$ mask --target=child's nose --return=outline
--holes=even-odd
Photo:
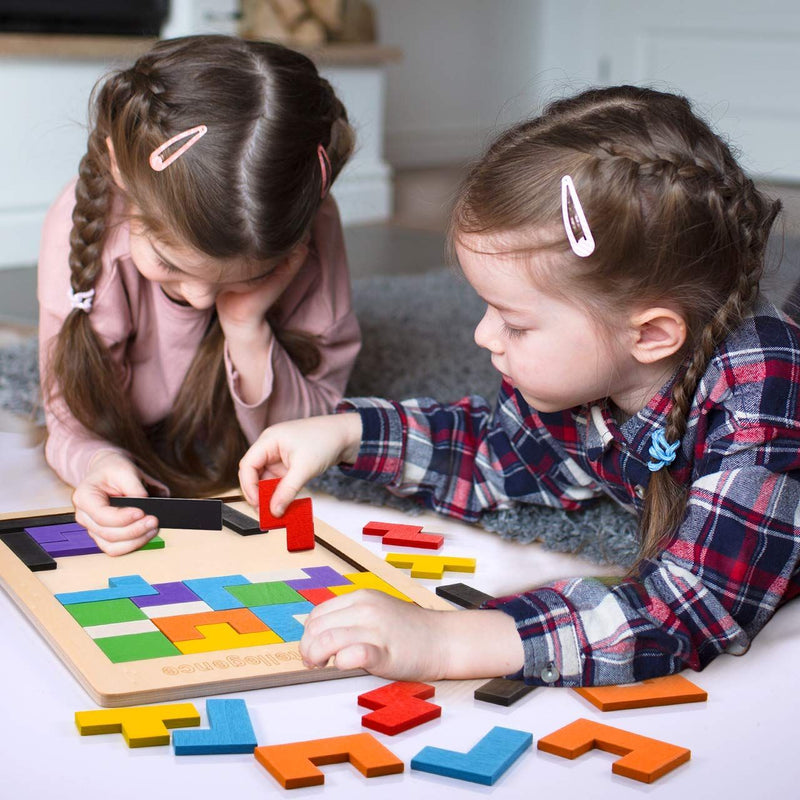
[[[499,326],[496,320],[493,320],[491,309],[487,308],[483,316],[476,327],[474,333],[474,340],[479,347],[489,350],[491,352],[498,352],[502,349],[498,334]]]

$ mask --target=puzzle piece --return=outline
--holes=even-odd
[[[136,507],[158,519],[160,528],[199,530],[222,530],[222,502],[217,499],[194,499],[163,497],[109,497],[109,505],[117,507]]]
[[[33,572],[57,569],[57,562],[47,553],[45,549],[23,530],[0,533],[0,540]]]
[[[358,696],[358,705],[374,710],[362,717],[362,725],[388,735],[394,735],[441,716],[441,706],[426,702],[426,698],[433,697],[436,688],[428,684],[415,682],[394,682]]]
[[[56,594],[55,598],[64,605],[126,598],[157,594],[155,589],[139,575],[123,576],[108,578],[109,588]]]
[[[481,607],[483,603],[494,598],[490,595],[480,591],[464,583],[455,583],[435,587],[435,593],[441,597],[456,605],[466,608],[477,608]]]
[[[173,642],[184,642],[204,639],[199,629],[204,626],[227,624],[235,632],[241,634],[266,632],[268,629],[260,619],[248,609],[241,608],[195,614],[191,614],[153,619],[154,624]]]
[[[113,663],[121,663],[181,655],[181,651],[162,633],[157,630],[153,632],[130,634],[100,638],[94,639],[95,643],[109,659]]]
[[[182,604],[201,600],[185,583],[177,581],[163,583],[151,584],[156,593],[142,596],[134,596],[130,598],[133,603],[141,608],[171,604]]]
[[[441,579],[445,570],[463,572],[474,572],[476,567],[476,558],[463,558],[448,556],[439,556],[393,553],[389,553],[385,556],[387,562],[398,568],[410,568],[412,577],[423,578]]]
[[[192,755],[246,753],[252,753],[258,744],[244,699],[207,699],[206,704],[206,712],[209,723],[209,729],[175,731],[172,736],[173,749],[176,755]]]
[[[62,524],[46,526],[29,527],[25,530],[50,555],[56,557],[74,556],[98,553],[102,552],[85,527],[73,522]]]
[[[363,529],[363,535],[380,536],[383,545],[414,547],[429,549],[437,549],[441,548],[445,538],[438,534],[421,534],[422,526],[377,522],[369,522]]]
[[[256,747],[254,754],[256,758],[284,788],[289,789],[324,784],[324,774],[315,766],[349,761],[367,778],[403,772],[405,764],[368,732],[280,745]]]
[[[358,589],[371,589],[383,592],[389,595],[411,603],[411,599],[371,572],[360,572],[358,573],[353,573],[343,576],[351,582],[346,585],[329,587],[331,592],[337,595],[347,594]]]
[[[303,598],[314,605],[318,605],[336,596],[329,588],[313,588],[311,589],[301,589],[297,591]]]
[[[227,591],[247,607],[275,605],[282,604],[303,602],[302,596],[285,582],[281,581],[269,581],[271,582],[252,583],[245,585],[227,587]]]
[[[642,782],[651,783],[690,759],[691,751],[682,747],[582,718],[539,740],[537,745],[539,750],[570,759],[574,759],[595,748],[623,756],[612,764],[612,772]]]
[[[252,535],[262,533],[258,520],[223,503],[222,506],[222,520],[226,527],[241,535]]]
[[[576,687],[575,691],[602,711],[609,711],[707,701],[707,692],[679,674],[645,680],[638,684],[618,686]]]
[[[241,575],[230,575],[184,580],[183,582],[195,595],[205,602],[215,610],[220,611],[244,607],[244,604],[228,591],[227,587],[233,586],[248,585],[249,581]]]
[[[295,616],[306,615],[313,609],[313,604],[307,601],[299,601],[301,602],[253,607],[249,610],[254,614],[279,636],[285,642],[299,641],[303,634],[304,626]]]
[[[474,693],[474,699],[507,707],[514,704],[536,688],[536,686],[525,684],[524,681],[501,678],[495,678],[477,688]]]
[[[259,481],[259,512],[260,516],[259,525],[262,530],[272,530],[285,527],[287,535],[287,549],[291,552],[313,549],[315,545],[312,503],[310,498],[300,498],[291,502],[283,515],[279,518],[272,515],[269,509],[270,501],[280,479],[268,479]]]
[[[292,588],[299,592],[306,589],[325,588],[349,585],[351,581],[329,566],[324,566],[320,567],[307,567],[302,570],[309,578],[299,580],[295,579],[287,580],[286,583]]]
[[[158,632],[158,629],[150,619],[141,619],[122,622],[115,622],[84,627],[84,631],[93,639],[101,639],[133,635],[137,634]]]
[[[411,769],[437,774],[484,785],[493,785],[499,778],[532,744],[532,733],[496,726],[466,753],[461,753],[434,747],[425,747],[411,761]]]
[[[131,707],[75,712],[75,721],[81,735],[91,735],[121,732],[129,747],[139,747],[163,745],[169,744],[170,738],[168,728],[187,727],[200,725],[200,716],[192,703],[177,704],[154,706]]]

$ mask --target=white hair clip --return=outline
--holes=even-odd
[[[95,294],[94,288],[81,292],[76,292],[70,287],[68,291],[68,295],[70,302],[71,308],[81,310],[87,313],[91,311],[93,299]]]
[[[563,223],[571,248],[576,255],[582,258],[588,257],[595,251],[595,242],[572,179],[570,175],[563,175],[561,182],[561,203]],[[575,229],[580,230],[580,238],[576,237]],[[572,207],[572,213],[570,213],[570,203]]]

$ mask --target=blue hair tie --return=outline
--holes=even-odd
[[[652,434],[649,454],[653,460],[647,463],[648,468],[651,472],[655,472],[670,464],[675,460],[676,452],[680,445],[680,439],[671,444],[667,444],[664,429],[658,429]]]

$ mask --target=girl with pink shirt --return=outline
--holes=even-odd
[[[138,509],[110,507],[108,496],[143,496],[155,492],[195,497],[234,485],[240,457],[267,424],[329,411],[341,397],[360,346],[359,328],[351,306],[349,278],[338,210],[328,191],[354,148],[345,108],[308,58],[278,45],[217,36],[200,36],[159,42],[130,68],[113,73],[96,88],[92,104],[93,123],[77,180],[55,201],[45,220],[39,262],[40,360],[48,433],[45,455],[55,471],[72,486],[76,516],[105,551],[115,556],[140,547],[156,534],[159,521]]]

